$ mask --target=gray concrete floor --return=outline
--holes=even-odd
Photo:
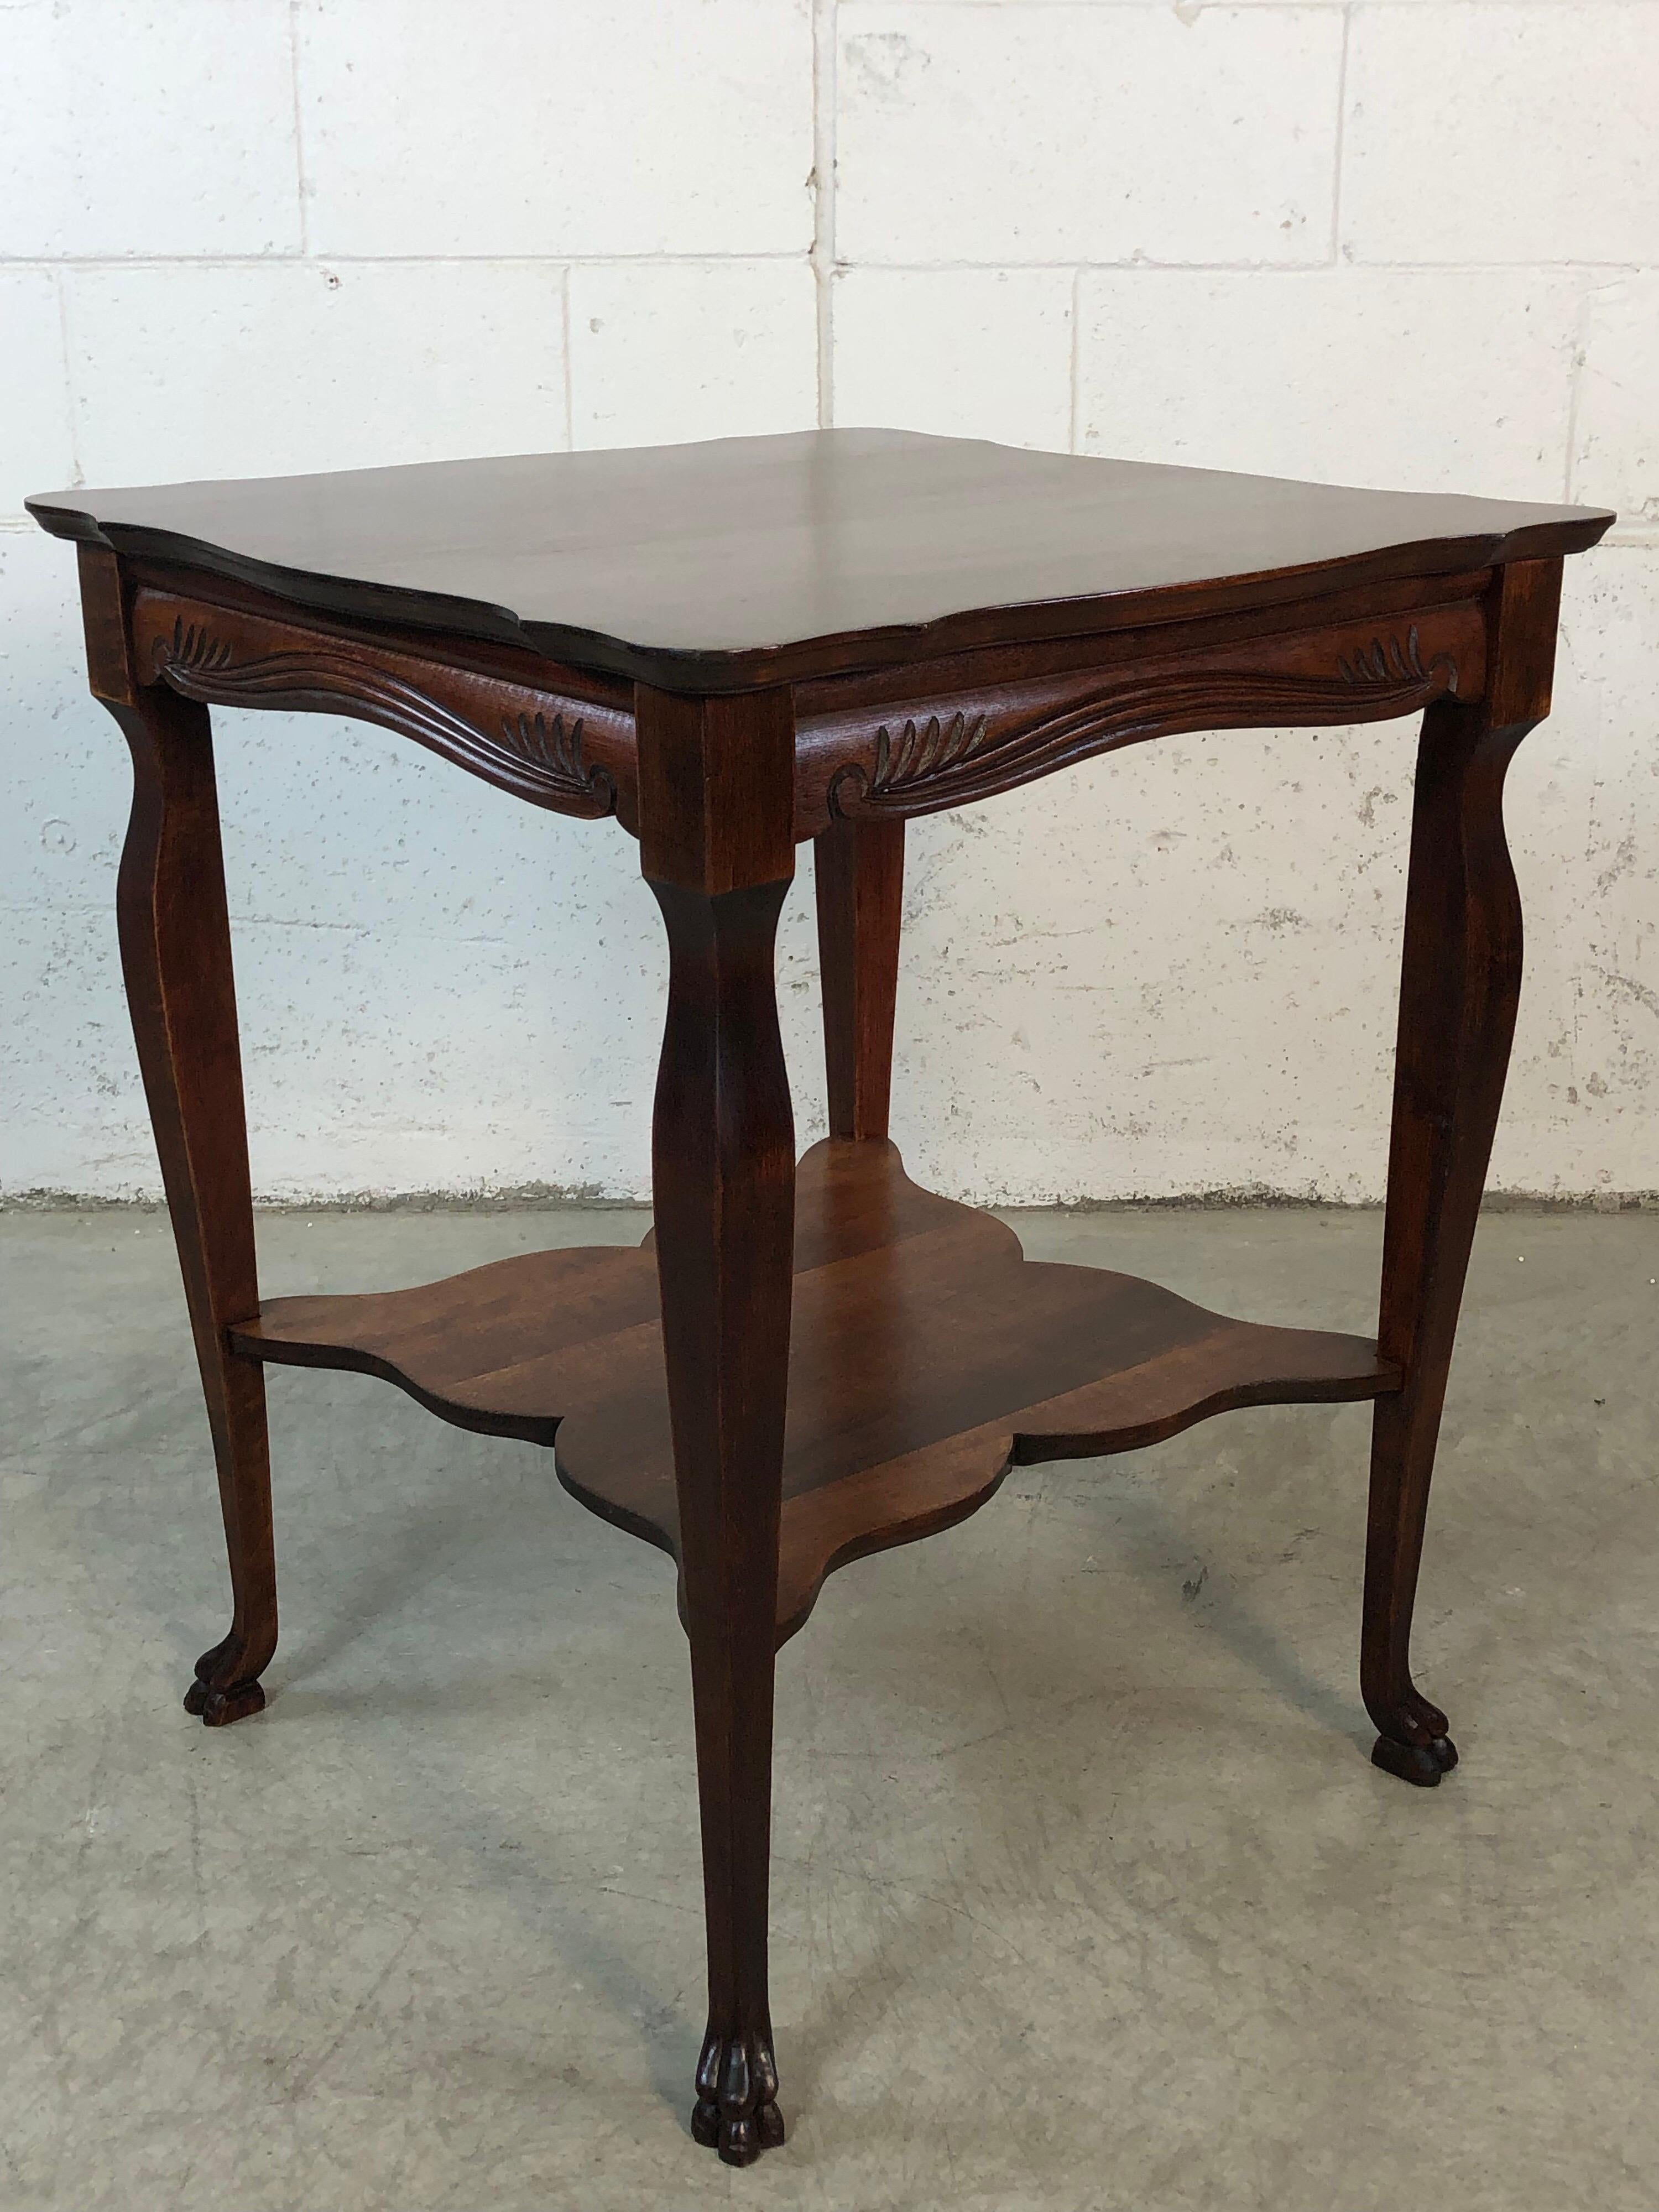
[[[789,2145],[736,2175],[688,2140],[688,2086],[702,2022],[701,1915],[686,1661],[665,1560],[575,1506],[535,1449],[457,1433],[368,1379],[271,1370],[284,1635],[262,1717],[208,1734],[179,1706],[196,1651],[223,1632],[228,1607],[207,1445],[165,1219],[117,1213],[3,1217],[4,1956],[0,1965],[0,2201],[9,2208],[385,2208],[902,2207],[1508,2212],[1659,2203],[1659,1218],[1492,1215],[1482,1224],[1443,1441],[1418,1634],[1420,1680],[1450,1711],[1464,1765],[1432,1794],[1374,1772],[1354,1679],[1367,1416],[1359,1407],[1229,1414],[1146,1455],[1023,1471],[963,1528],[842,1571],[781,1663],[773,1917],[775,2006]],[[1368,1327],[1381,1224],[1374,1214],[1156,1212],[1021,1219],[1031,1251],[1114,1262],[1260,1318]],[[635,1238],[635,1215],[542,1213],[268,1218],[260,1231],[270,1290],[412,1283],[532,1244]]]

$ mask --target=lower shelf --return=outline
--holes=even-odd
[[[828,1572],[854,1558],[915,1539],[964,1518],[992,1495],[1012,1465],[1135,1449],[1233,1406],[1368,1399],[1399,1388],[1399,1371],[1360,1336],[1259,1326],[1215,1315],[1145,1280],[1091,1268],[1025,1261],[1015,1233],[992,1216],[929,1194],[910,1182],[891,1145],[828,1141],[810,1150],[798,1168],[795,1266],[778,1603],[779,1641],[802,1625]],[[231,1333],[234,1349],[252,1359],[368,1371],[392,1381],[444,1419],[469,1428],[552,1445],[560,1480],[598,1514],[678,1554],[678,1516],[653,1253],[647,1249],[587,1248],[516,1256],[425,1287],[389,1293],[276,1299]]]

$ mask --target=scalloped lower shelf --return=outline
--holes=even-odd
[[[1151,1283],[1102,1270],[1025,1261],[1014,1232],[990,1215],[935,1196],[911,1183],[890,1144],[826,1141],[800,1161],[778,1604],[779,1642],[801,1626],[828,1572],[850,1559],[951,1526],[986,1502],[1012,1465],[1134,1449],[1234,1406],[1369,1399],[1400,1388],[1399,1370],[1360,1336],[1259,1326],[1211,1313]],[[465,1427],[552,1445],[563,1485],[592,1510],[678,1555],[678,1517],[653,1252],[642,1248],[584,1248],[514,1256],[434,1285],[391,1293],[280,1298],[230,1333],[234,1351],[256,1360],[363,1370],[391,1380],[441,1417]]]

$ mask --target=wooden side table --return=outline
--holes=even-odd
[[[1500,816],[1505,765],[1548,706],[1563,556],[1595,543],[1613,518],[1601,511],[1371,492],[1064,457],[875,430],[59,496],[29,502],[46,529],[77,541],[91,681],[131,746],[137,787],[118,892],[124,969],[208,1402],[234,1598],[230,1633],[198,1661],[185,1706],[213,1726],[258,1711],[277,1630],[262,1362],[369,1370],[460,1426],[545,1443],[575,1498],[675,1557],[692,1663],[706,1896],[710,2008],[691,2129],[735,2165],[783,2138],[766,1980],[774,1657],[838,1564],[954,1523],[988,1500],[1012,1465],[1138,1448],[1235,1405],[1375,1400],[1361,1673],[1380,1767],[1429,1786],[1456,1763],[1445,1717],[1412,1682],[1407,1644],[1442,1395],[1517,1005],[1522,921]],[[911,1184],[886,1133],[905,819],[989,798],[1094,754],[1176,731],[1367,720],[1421,709],[1378,1340],[1249,1324],[1109,1272],[1025,1262],[1012,1231]],[[653,1127],[654,1233],[645,1247],[523,1255],[404,1293],[260,1300],[208,703],[349,713],[398,731],[528,802],[634,833],[672,951]],[[797,1161],[774,994],[774,929],[801,841],[814,842],[832,1136]]]

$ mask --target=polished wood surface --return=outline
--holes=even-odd
[[[890,1143],[828,1139],[809,1151],[799,1166],[776,1619],[780,1643],[802,1626],[827,1573],[848,1561],[949,1526],[987,1503],[1012,1466],[1140,1449],[1231,1407],[1349,1400],[1398,1389],[1401,1370],[1365,1338],[1308,1329],[1259,1326],[1213,1314],[1148,1282],[1102,1270],[1024,1261],[1015,1232],[990,1215],[927,1193],[909,1181]],[[252,1358],[359,1370],[390,1379],[458,1425],[552,1444],[565,1486],[605,1517],[680,1556],[683,1540],[658,1322],[657,1285],[650,1250],[582,1249],[516,1256],[415,1291],[271,1300],[234,1339]]]
[[[1115,634],[1103,639],[987,647],[910,668],[794,686],[793,838],[817,839],[840,821],[889,822],[979,802],[1102,753],[1184,730],[1368,721],[1398,715],[1446,696],[1471,702],[1485,684],[1485,596],[1494,572],[1481,571]],[[202,703],[345,713],[398,732],[506,792],[550,810],[639,829],[639,767],[634,687],[611,676],[474,641],[465,647],[295,613],[246,586],[178,578],[138,563],[131,608],[133,653],[145,677]],[[723,804],[741,813],[734,769]]]
[[[629,825],[636,826],[636,750],[631,688],[611,683],[609,697],[576,671],[538,661],[531,672],[462,668],[427,651],[399,650],[397,641],[212,603],[176,593],[140,589],[134,597],[132,623],[136,648],[151,678],[197,702],[283,711],[343,712],[398,732],[511,794],[553,811],[592,819],[617,811],[619,785],[626,792]]]
[[[792,1105],[775,1000],[774,951],[777,920],[793,872],[793,705],[785,690],[690,701],[638,689],[641,870],[663,913],[670,952],[669,993],[652,1126],[654,1250],[662,1338],[649,1363],[650,1388],[666,1395],[668,1464],[679,1533],[682,1613],[690,1642],[708,1956],[708,2021],[695,2078],[694,2137],[738,2166],[783,2139],[768,1987],[768,1911],[776,1578],[791,1321],[795,1162]]]
[[[93,685],[121,729],[132,758],[135,790],[117,889],[118,924],[124,977],[143,1084],[179,1253],[211,1435],[232,1589],[232,1622],[225,1638],[199,1656],[184,1703],[209,1726],[222,1726],[264,1708],[260,1676],[276,1650],[277,1622],[268,1438],[263,1376],[230,1354],[226,1327],[258,1313],[258,1299],[238,1027],[211,735],[206,710],[161,687],[137,684],[127,652],[120,578],[112,556],[88,547],[81,555],[82,584]]]
[[[1022,450],[900,431],[848,428],[653,448],[458,461],[319,476],[43,495],[28,502],[38,520],[57,533],[244,580],[316,611],[505,640],[672,690],[739,689],[939,655],[965,646],[1066,636],[1296,598],[1312,572],[1357,584],[1454,572],[1583,549],[1613,520],[1599,510],[1353,489]]]
[[[1362,1692],[1380,1732],[1372,1759],[1407,1780],[1432,1786],[1457,1760],[1446,1716],[1415,1688],[1409,1663],[1410,1633],[1435,1450],[1465,1276],[1502,1095],[1521,988],[1522,915],[1503,827],[1502,795],[1506,769],[1523,738],[1549,711],[1561,578],[1560,562],[1517,562],[1500,572],[1492,591],[1489,684],[1478,706],[1439,702],[1425,717],[1415,775],[1379,1331],[1382,1349],[1402,1368],[1406,1386],[1375,1414],[1362,1644]]]
[[[78,543],[90,674],[132,748],[136,793],[118,896],[126,982],[209,1407],[233,1589],[231,1633],[201,1660],[185,1703],[210,1724],[257,1711],[276,1626],[261,1364],[276,1360],[380,1374],[459,1425],[552,1445],[560,1479],[593,1510],[674,1554],[692,1659],[710,1994],[691,2132],[737,2166],[783,2139],[767,1978],[774,1657],[837,1565],[954,1522],[989,1498],[1012,1464],[1141,1447],[1231,1406],[1375,1399],[1360,1673],[1382,1769],[1433,1786],[1456,1764],[1447,1717],[1415,1686],[1408,1648],[1440,1410],[1519,993],[1522,924],[1501,823],[1504,769],[1547,705],[1562,556],[1595,542],[1612,518],[1599,511],[1370,492],[1024,453],[896,433],[847,431],[617,454],[560,455],[33,501],[43,524]],[[1111,1272],[1028,1263],[1006,1226],[912,1185],[887,1140],[907,819],[982,801],[1098,754],[1182,730],[1344,724],[1423,711],[1409,872],[1379,1340],[1237,1321]],[[424,1289],[259,1302],[209,709],[215,703],[347,713],[380,723],[520,799],[632,832],[668,936],[671,974],[652,1146],[656,1229],[644,1248],[529,1254]],[[777,915],[803,841],[813,840],[831,1139],[796,1163],[772,971]]]
[[[1393,718],[1446,696],[1474,699],[1485,681],[1482,600],[1492,571],[1412,586],[1407,606],[1382,611],[1382,591],[1344,603],[1313,602],[1118,633],[1097,644],[1083,666],[1053,665],[1078,658],[1079,645],[1007,647],[906,672],[905,682],[926,685],[921,696],[871,708],[872,676],[800,687],[805,706],[823,710],[803,720],[797,776],[797,818],[804,836],[836,819],[902,819],[977,803],[1109,750],[1188,730],[1317,726]]]
[[[842,1139],[885,1138],[888,1133],[903,879],[904,828],[902,821],[838,821],[818,835],[813,850],[830,1133]]]

